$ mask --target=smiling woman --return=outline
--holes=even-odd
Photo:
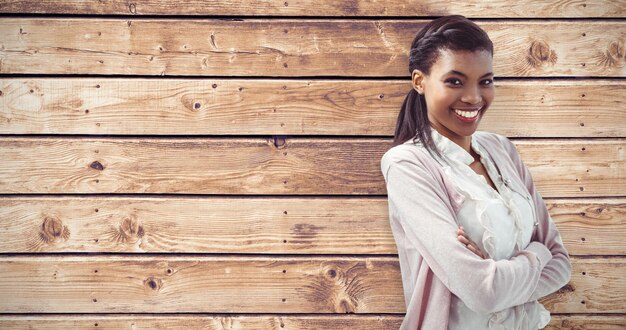
[[[480,119],[491,103],[494,97],[492,65],[492,54],[487,50],[467,51],[440,50],[437,60],[431,68],[431,72],[427,75],[419,70],[415,70],[412,74],[414,86],[418,93],[425,96],[428,113],[428,118],[432,127],[445,136],[466,149],[469,149],[469,137],[477,129]]]
[[[492,42],[482,29],[462,16],[447,16],[432,21],[419,31],[412,44],[409,67],[412,78],[412,88],[405,100],[398,117],[393,147],[382,156],[381,167],[387,185],[390,222],[399,255],[407,312],[400,329],[536,329],[545,327],[550,320],[550,313],[536,300],[557,290],[569,282],[571,270],[569,256],[545,205],[515,147],[505,136],[476,130],[494,98]]]

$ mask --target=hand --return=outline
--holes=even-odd
[[[466,246],[466,248],[483,259],[486,259],[486,257],[481,251],[477,244],[472,241],[464,231],[463,227],[461,226],[457,231],[457,239]]]

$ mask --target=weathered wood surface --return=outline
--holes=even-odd
[[[81,1],[61,0],[4,0],[0,5],[0,13],[74,14],[127,15],[180,15],[291,16],[355,16],[377,16],[381,17],[392,16],[440,16],[454,14],[460,14],[468,17],[483,18],[568,18],[608,17],[620,18],[626,16],[626,0],[589,0],[582,2],[571,0],[552,2],[541,0],[533,0],[522,2],[512,2],[503,0],[486,2],[477,0],[453,2],[445,2],[434,0],[411,1],[407,0],[387,0],[383,2],[367,0],[339,1],[302,0],[296,1],[242,0],[213,1],[209,0],[185,0],[177,1],[175,7],[169,0],[144,0],[132,3],[126,0],[85,0]]]
[[[626,255],[626,244],[622,238],[626,236],[626,206],[623,199],[615,199],[601,198],[603,199],[585,200],[580,199],[572,200],[545,200],[550,214],[558,228],[564,243],[570,254],[577,255]]]
[[[205,312],[226,313],[230,312],[313,313],[385,313],[401,311],[404,305],[401,282],[389,280],[390,276],[399,276],[397,258],[304,257],[300,258],[234,257],[150,257],[92,256],[88,257],[15,257],[0,259],[0,310],[11,313],[34,312],[114,312],[118,313],[143,312],[155,313],[172,312]]]
[[[405,315],[383,315],[377,316],[353,314],[343,315],[261,315],[257,316],[237,315],[222,316],[218,315],[181,315],[177,316],[163,315],[103,315],[35,315],[29,316],[15,315],[5,316],[0,314],[0,328],[7,329],[25,328],[46,329],[82,329],[96,327],[107,329],[197,329],[220,330],[226,329],[239,330],[280,330],[341,329],[357,330],[386,329],[398,329]],[[622,315],[599,316],[589,315],[552,315],[551,322],[545,329],[584,330],[590,329],[621,330],[626,327],[626,318]]]
[[[408,77],[408,53],[412,39],[425,21],[385,20],[261,20],[257,19],[230,21],[211,19],[207,20],[141,19],[131,20],[109,19],[84,19],[12,18],[0,20],[0,57],[2,61],[0,73],[67,74],[181,75],[204,76],[317,76]],[[494,71],[497,76],[591,76],[626,77],[626,59],[624,55],[624,41],[626,37],[626,23],[622,21],[578,21],[485,21],[478,23],[490,34],[495,46]]]
[[[557,329],[570,330],[574,329],[579,330],[618,330],[626,328],[626,319],[625,315],[551,315],[551,321],[548,326],[544,329],[548,330]]]
[[[241,312],[250,313],[404,313],[405,309],[398,260],[392,257],[203,257],[198,257],[74,256],[21,257],[16,256],[0,258],[0,310],[6,313],[97,313],[101,312],[130,313],[198,312],[211,313]],[[626,266],[623,258],[609,258],[585,259],[573,258],[572,280],[566,287],[541,300],[549,310],[556,313],[626,313],[626,303],[623,298],[626,281],[623,276]]]
[[[626,309],[626,301],[623,294],[626,290],[626,279],[624,275],[626,271],[625,258],[577,258],[572,259],[572,275],[570,283],[556,292],[540,300],[550,311],[560,313],[624,313]]]
[[[181,79],[40,78],[0,78],[0,134],[70,134],[229,135],[256,134],[393,136],[397,114],[407,93],[411,89],[409,81],[301,80]],[[481,129],[513,137],[625,137],[626,131],[626,82],[618,80],[504,80],[496,83],[496,99],[481,122]]]
[[[149,138],[54,138],[13,137],[0,140],[0,193],[108,193],[249,194],[364,195],[385,193],[385,186],[380,167],[380,158],[391,145],[390,139],[292,138],[199,138],[195,139]],[[567,140],[515,140],[516,145],[534,177],[537,187],[545,197],[574,197],[621,196],[626,189],[626,178],[624,171],[624,139]]]
[[[0,197],[0,253],[88,252],[211,253],[319,254],[397,254],[396,246],[389,225],[386,197],[364,198],[337,198],[265,197],[261,198],[183,197],[178,198],[120,197],[51,197]],[[570,255],[626,255],[626,204],[624,199],[580,199],[556,200],[548,199],[546,203]]]
[[[178,193],[229,194],[385,194],[385,185],[380,169],[380,159],[392,142],[388,139],[312,139],[306,138],[244,139],[240,138],[158,139],[134,138],[117,139],[103,138],[6,138],[0,141],[0,153],[5,157],[0,163],[0,193]],[[537,185],[545,197],[567,197],[620,196],[626,189],[626,178],[622,174],[624,167],[624,141],[616,139],[606,140],[599,139],[590,141],[570,140],[546,140],[516,141],[520,153],[533,174]]]

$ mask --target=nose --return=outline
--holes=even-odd
[[[479,104],[482,100],[482,96],[480,92],[480,90],[478,86],[474,87],[468,87],[464,93],[461,99],[462,102],[473,105],[475,104]]]

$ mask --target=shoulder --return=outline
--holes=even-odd
[[[484,131],[475,131],[474,135],[478,142],[484,145],[494,145],[507,147],[513,143],[505,136],[496,133]]]
[[[413,168],[418,167],[430,171],[434,171],[437,163],[432,158],[426,149],[421,144],[406,143],[404,144],[396,145],[385,152],[381,159],[381,170],[386,180],[388,171],[392,166],[409,167]]]
[[[515,160],[519,156],[517,150],[515,146],[509,138],[500,134],[490,132],[482,131],[476,131],[474,134],[475,138],[480,145],[495,155],[501,154],[500,155],[504,154],[508,156],[511,160]]]

